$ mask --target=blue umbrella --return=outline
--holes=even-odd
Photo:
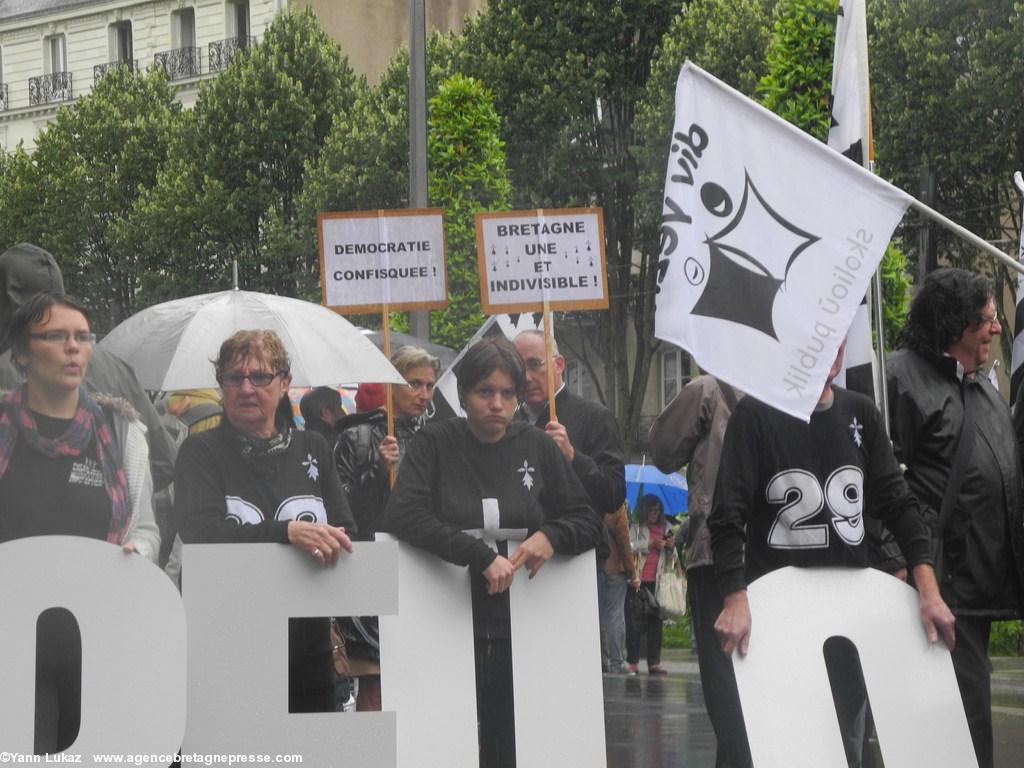
[[[668,474],[663,473],[653,466],[648,465],[626,464],[625,468],[626,490],[626,498],[631,514],[635,512],[639,498],[650,493],[661,500],[665,514],[674,516],[685,513],[688,508],[688,487],[685,477],[676,473]]]

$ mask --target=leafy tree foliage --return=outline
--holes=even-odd
[[[637,247],[656,258],[660,249],[660,231],[667,158],[674,118],[675,84],[684,61],[689,60],[752,98],[765,70],[764,58],[770,37],[770,19],[775,0],[692,0],[674,19],[655,56],[634,124],[638,145],[636,149],[640,179],[636,203],[638,226]]]
[[[1024,168],[1024,90],[1019,86],[1024,75],[1024,5],[1018,0],[876,0],[869,5],[869,40],[872,70],[872,92],[876,116],[876,146],[878,166],[884,176],[916,196],[922,171],[928,167],[935,173],[936,193],[932,206],[986,239],[1004,241],[1000,247],[1012,252],[1020,224],[1020,202],[1012,183],[1012,171]],[[1008,277],[1007,271],[942,229],[936,230],[939,257],[957,265],[994,274],[999,296]],[[1002,338],[1004,355],[1009,359],[1009,333]],[[913,262],[919,258],[915,248],[910,255]]]
[[[55,120],[38,135],[36,150],[31,156],[19,148],[6,162],[0,193],[0,232],[5,246],[26,240],[52,251],[60,264],[68,290],[81,296],[95,312],[97,326],[102,329],[116,323],[137,309],[138,280],[143,261],[139,244],[132,235],[133,206],[141,194],[155,184],[158,170],[167,158],[171,137],[179,122],[180,106],[174,101],[164,74],[155,71],[141,77],[123,67],[108,72],[97,82],[91,93],[59,111]]]
[[[615,4],[590,0],[554,4],[540,0],[492,0],[485,11],[467,23],[455,59],[455,69],[482,81],[494,93],[495,105],[502,120],[515,206],[528,208],[597,205],[604,210],[605,246],[611,303],[610,311],[594,313],[587,336],[606,366],[602,398],[616,412],[625,433],[635,439],[651,356],[651,292],[635,285],[653,286],[653,268],[646,257],[638,276],[633,275],[635,217],[634,198],[637,182],[633,120],[649,74],[652,55],[682,4],[679,0],[624,0]],[[627,340],[631,308],[637,320],[632,329],[637,353],[631,366]]]
[[[281,12],[269,26],[262,42],[250,51],[237,53],[224,73],[203,84],[195,107],[190,111],[155,190],[142,201],[139,233],[153,259],[150,292],[153,299],[230,287],[229,277],[232,260],[237,260],[242,288],[292,295],[318,294],[318,254],[305,229],[295,226],[307,165],[315,163],[336,119],[346,119],[367,83],[355,76],[338,47],[323,31],[312,11]]]
[[[475,229],[475,213],[508,209],[511,192],[505,162],[503,143],[499,136],[500,123],[489,94],[478,81],[456,74],[443,83],[429,103],[428,152],[430,204],[444,207],[449,307],[431,314],[431,339],[457,349],[463,347],[484,321],[480,306]]]
[[[830,123],[828,97],[831,88],[832,60],[835,35],[835,22],[838,4],[835,0],[781,0],[776,8],[771,40],[766,55],[767,71],[758,85],[757,91],[764,106],[822,141],[826,140]]]

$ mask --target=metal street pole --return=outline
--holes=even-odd
[[[428,203],[427,157],[426,55],[425,30],[425,0],[409,0],[410,32],[409,47],[409,208],[426,208]],[[410,315],[412,335],[425,340],[430,340],[429,311],[412,311]]]

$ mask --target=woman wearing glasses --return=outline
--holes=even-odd
[[[352,518],[326,440],[316,432],[294,430],[282,407],[291,381],[289,357],[279,337],[271,330],[240,331],[223,342],[214,365],[222,393],[224,417],[219,427],[190,437],[181,445],[175,470],[176,510],[184,543],[262,542],[289,544],[324,567],[334,565],[341,551],[353,549],[345,527],[352,527]],[[289,707],[292,712],[333,711],[333,669],[328,620],[306,619],[290,622],[290,678]]]
[[[27,382],[0,400],[0,542],[26,537],[57,534],[85,536],[106,541],[155,561],[159,550],[159,535],[151,504],[152,486],[145,433],[133,409],[125,401],[102,395],[89,396],[82,384],[95,341],[86,311],[69,297],[58,293],[40,293],[15,311],[9,330],[12,360]],[[39,617],[35,749],[36,754],[65,750],[78,735],[80,711],[80,644],[70,640],[77,632],[74,620],[66,611],[46,611]]]

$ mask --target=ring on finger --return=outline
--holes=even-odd
[[[318,557],[322,554],[320,549],[319,548],[315,548],[312,553],[314,557]]]

